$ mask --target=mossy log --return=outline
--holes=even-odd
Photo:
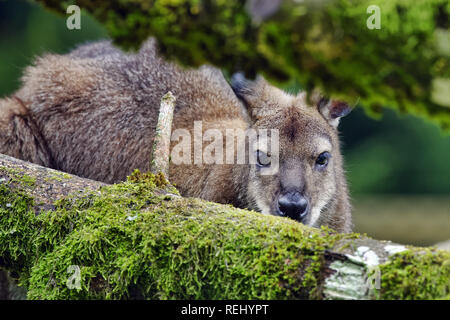
[[[103,24],[114,42],[124,48],[137,48],[149,35],[157,38],[163,54],[185,65],[198,66],[209,62],[229,72],[243,71],[250,77],[259,72],[275,84],[284,85],[297,81],[308,90],[318,87],[330,95],[350,103],[357,101],[371,114],[379,116],[384,106],[433,120],[444,128],[450,129],[450,2],[446,0],[288,0],[281,1],[265,0],[229,0],[225,1],[205,0],[116,0],[112,1],[88,0],[37,0],[42,4],[65,16],[68,4],[76,4]]]
[[[12,282],[18,283],[27,299],[376,299],[431,299],[448,297],[450,282],[450,253],[430,248],[405,247],[355,234],[339,234],[325,228],[319,229],[307,227],[292,220],[239,209],[198,199],[181,197],[175,188],[168,183],[161,174],[155,175],[135,172],[125,182],[114,185],[106,185],[0,155],[0,268],[4,270],[0,275],[0,290],[8,291]],[[17,291],[0,293],[3,298],[18,298]]]

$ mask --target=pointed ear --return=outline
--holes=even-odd
[[[263,118],[269,115],[277,112],[277,107],[290,103],[292,99],[291,95],[286,94],[283,90],[271,85],[265,80],[263,76],[258,75],[255,80],[250,80],[246,79],[243,73],[235,73],[231,78],[231,87],[236,95],[243,103],[244,111],[250,124],[254,123]]]
[[[340,119],[350,113],[352,109],[347,103],[340,101],[332,100],[325,98],[320,98],[317,104],[317,107],[322,116],[327,120],[329,124],[335,128],[337,128]]]
[[[236,72],[231,78],[231,82],[230,84],[232,89],[236,95],[243,103],[244,108],[243,112],[250,124],[259,118],[259,114],[262,108],[261,98],[264,93],[266,86],[266,82],[263,78],[259,76],[254,80],[247,80],[242,72]]]
[[[254,81],[249,80],[245,78],[244,74],[241,72],[237,72],[232,75],[231,80],[231,87],[238,98],[244,102],[247,106],[250,103],[254,85]]]

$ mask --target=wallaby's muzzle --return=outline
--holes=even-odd
[[[310,207],[309,202],[303,195],[298,192],[294,191],[295,192],[289,192],[284,194],[279,197],[278,202],[278,213],[282,216],[286,216],[298,221],[301,221],[305,219],[309,212]]]

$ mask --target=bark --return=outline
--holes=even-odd
[[[128,181],[115,185],[108,185],[53,170],[6,156],[0,154],[0,268],[7,271],[0,273],[0,298],[23,298],[24,296],[11,291],[11,281],[18,281],[29,299],[131,299],[135,298],[220,299],[369,299],[377,298],[412,299],[444,298],[448,295],[450,279],[450,253],[430,248],[415,248],[372,239],[356,234],[337,234],[331,230],[310,228],[289,219],[270,216],[195,199],[180,197],[162,176],[135,172]],[[79,267],[79,278],[73,280],[70,266]]]
[[[95,190],[105,185],[105,183],[83,178],[49,168],[44,167],[28,162],[23,161],[6,155],[0,154],[0,185],[6,185],[12,190],[15,188],[23,189],[24,187],[29,196],[33,197],[36,205],[33,209],[37,213],[45,209],[53,208],[53,203],[58,200],[70,194],[77,193],[82,194],[84,189]]]

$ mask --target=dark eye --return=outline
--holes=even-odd
[[[257,164],[264,167],[269,166],[271,163],[270,154],[267,154],[259,150],[257,150]]]
[[[316,166],[319,168],[325,168],[327,166],[329,159],[331,156],[329,152],[323,152],[317,157],[316,162]]]

